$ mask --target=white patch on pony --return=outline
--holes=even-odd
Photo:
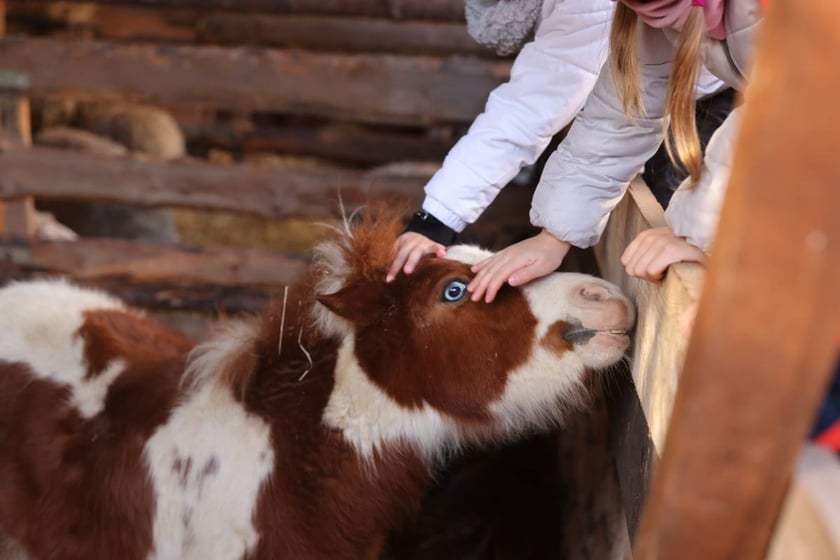
[[[28,366],[36,377],[67,386],[71,393],[71,403],[84,418],[90,418],[102,410],[109,386],[126,366],[122,360],[114,360],[107,365],[106,369],[90,379],[85,379],[88,369],[84,354],[84,343],[78,333],[84,322],[84,312],[103,310],[128,311],[123,303],[103,293],[74,286],[62,280],[14,283],[0,290],[0,360],[22,363]]]
[[[588,307],[583,307],[575,296],[582,287],[596,284],[611,290],[617,290],[606,282],[586,275],[567,273],[554,273],[532,282],[521,288],[537,321],[534,342],[528,361],[510,374],[502,397],[491,405],[491,411],[505,432],[515,433],[519,430],[544,429],[562,421],[564,411],[582,406],[586,393],[582,381],[587,369],[615,362],[624,352],[619,346],[600,344],[594,340],[582,345],[575,345],[561,356],[541,343],[551,326],[559,321],[566,321],[597,312]]]
[[[456,245],[448,248],[446,252],[446,259],[455,260],[470,265],[474,265],[492,256],[494,253],[476,246],[468,245]]]
[[[584,402],[585,390],[582,381],[585,368],[574,352],[567,352],[561,357],[554,352],[543,347],[536,341],[529,360],[517,369],[509,373],[507,383],[502,396],[489,407],[498,429],[505,438],[512,437],[536,430],[541,431],[560,424],[566,411],[580,407]]]
[[[254,334],[253,326],[235,322],[217,339],[199,347],[193,354],[185,377],[192,386],[187,400],[175,409],[167,423],[158,429],[146,444],[145,455],[156,495],[153,532],[154,548],[150,558],[195,560],[243,558],[258,543],[259,535],[252,522],[260,489],[273,470],[274,460],[270,426],[260,418],[247,412],[234,397],[231,389],[219,376],[236,358]]]
[[[370,460],[387,444],[404,444],[417,451],[420,456],[430,463],[434,462],[443,455],[458,446],[459,429],[456,423],[443,415],[426,403],[419,409],[405,408],[394,401],[371,381],[361,368],[355,356],[355,338],[350,334],[339,348],[335,372],[335,384],[322,418],[323,424],[341,431],[345,439],[366,460]]]

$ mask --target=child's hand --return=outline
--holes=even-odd
[[[390,269],[386,277],[386,282],[391,282],[399,272],[401,268],[407,274],[412,273],[421,257],[427,254],[434,254],[439,257],[445,257],[446,250],[444,246],[433,241],[421,234],[413,232],[406,232],[399,236],[394,245],[394,250],[395,256]]]
[[[625,267],[627,274],[652,282],[661,282],[665,272],[670,265],[677,262],[692,262],[705,263],[706,257],[704,252],[681,237],[677,237],[669,227],[660,227],[643,231],[628,245],[621,258],[621,262]]]
[[[468,286],[473,301],[479,301],[484,294],[486,303],[492,302],[501,286],[506,282],[513,286],[521,285],[552,272],[560,265],[570,248],[570,244],[557,238],[545,230],[536,236],[510,246],[472,267],[472,272],[478,272]]]

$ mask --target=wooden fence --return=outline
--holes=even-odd
[[[412,1],[194,1],[65,2],[0,0],[8,35],[0,40],[0,129],[0,200],[6,201],[0,220],[0,263],[5,278],[61,273],[86,283],[115,289],[132,302],[155,308],[234,312],[255,310],[279,286],[289,283],[306,263],[304,257],[257,250],[168,247],[101,239],[65,243],[32,240],[33,197],[109,202],[144,207],[180,207],[234,211],[269,218],[337,216],[340,198],[347,210],[377,199],[418,206],[426,177],[373,170],[375,166],[411,159],[440,161],[463,127],[481,111],[489,91],[507,77],[510,61],[491,58],[466,35],[461,0]],[[193,145],[236,149],[244,152],[271,151],[330,159],[345,166],[256,165],[245,163],[216,163],[195,157],[166,162],[130,157],[108,157],[31,145],[30,99],[68,98],[79,100],[131,100],[158,104],[172,110]],[[233,115],[231,121],[202,119],[207,112]],[[283,116],[282,127],[252,115]]]
[[[612,405],[614,447],[634,559],[816,559],[840,557],[840,465],[835,455],[803,444],[838,356],[836,343],[840,325],[840,226],[836,214],[840,204],[840,160],[833,155],[834,123],[840,122],[840,109],[833,96],[840,79],[827,54],[840,55],[840,5],[829,0],[803,4],[787,0],[773,0],[766,22],[750,86],[730,183],[714,248],[705,275],[696,265],[674,265],[661,287],[627,278],[617,263],[622,249],[641,229],[664,224],[662,213],[643,184],[636,182],[612,218],[598,255],[606,277],[621,284],[637,300],[639,315],[631,376],[621,382]],[[685,323],[697,311],[692,332]]]

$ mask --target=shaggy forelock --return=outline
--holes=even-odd
[[[376,209],[359,217],[359,222],[330,240],[321,243],[313,249],[313,259],[314,295],[334,294],[352,282],[366,281],[373,282],[384,280],[393,258],[393,246],[402,228],[399,216],[381,209]],[[345,320],[337,316],[321,304],[315,302],[311,312],[313,321],[318,329],[325,335],[343,335],[349,332],[350,326]]]

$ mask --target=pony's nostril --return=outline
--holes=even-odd
[[[610,298],[610,291],[604,287],[596,285],[591,285],[581,288],[580,293],[585,300],[592,301],[604,301]]]

